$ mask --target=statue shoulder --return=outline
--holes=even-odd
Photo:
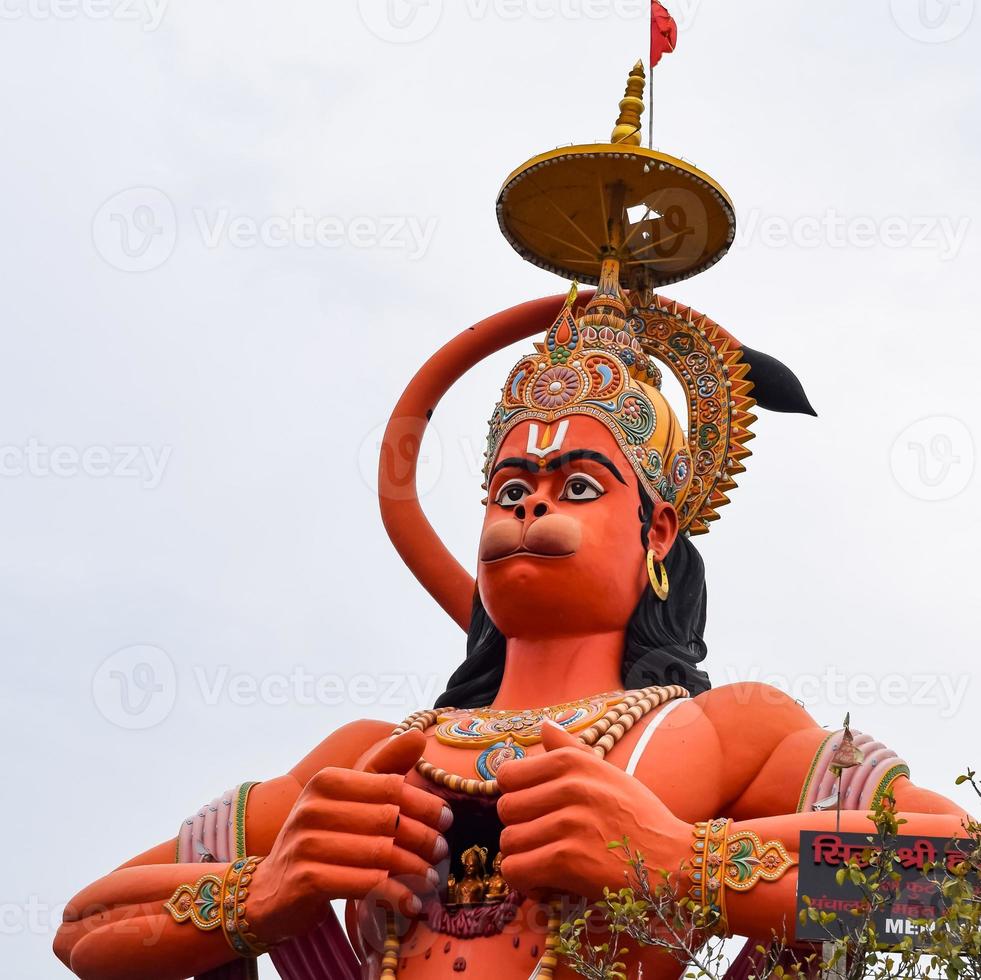
[[[767,718],[774,721],[781,719],[795,727],[801,727],[801,723],[816,724],[801,704],[779,688],[757,681],[731,683],[705,691],[692,700],[708,715],[724,723],[732,715],[740,715],[739,725],[745,725],[747,711],[762,711]]]
[[[722,753],[726,761],[725,796],[733,805],[757,794],[749,792],[768,773],[764,781],[772,787],[771,774],[775,761],[791,788],[790,797],[795,794],[805,774],[808,762],[827,733],[819,726],[802,705],[778,688],[758,682],[740,682],[712,689],[693,699],[712,724],[718,736]]]
[[[726,747],[735,748],[737,743],[749,743],[758,751],[768,754],[787,737],[798,731],[821,728],[800,703],[778,688],[759,682],[739,682],[711,689],[693,699],[712,723]]]
[[[293,768],[290,773],[301,785],[306,785],[310,778],[322,769],[329,767],[358,768],[362,759],[391,735],[395,726],[391,722],[363,719],[343,725],[328,736]]]

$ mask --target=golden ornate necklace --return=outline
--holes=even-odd
[[[652,686],[640,690],[601,695],[575,702],[539,709],[518,710],[482,709],[433,709],[415,712],[394,729],[393,736],[415,729],[424,732],[438,722],[436,737],[443,744],[467,747],[487,747],[475,764],[482,779],[466,778],[446,771],[422,759],[415,766],[422,777],[451,791],[468,795],[493,797],[499,795],[495,773],[505,758],[495,758],[489,754],[496,750],[510,758],[521,758],[524,754],[522,747],[541,742],[541,725],[547,718],[579,734],[579,740],[603,758],[636,722],[667,701],[688,697],[688,691],[677,685]]]
[[[500,794],[495,773],[503,761],[524,756],[523,747],[541,742],[541,725],[546,720],[553,720],[569,731],[578,733],[579,740],[603,759],[638,721],[663,704],[689,696],[688,690],[676,685],[654,686],[635,691],[606,694],[547,708],[522,710],[478,709],[433,709],[415,712],[393,730],[393,737],[414,729],[425,732],[435,724],[437,740],[442,744],[484,749],[476,764],[481,779],[465,778],[435,766],[423,759],[416,764],[416,771],[426,780],[456,793],[493,798]],[[561,901],[551,900],[545,949],[535,980],[551,980],[558,963],[557,949],[561,924]],[[400,947],[394,919],[390,916],[382,963],[381,980],[390,980],[397,975]]]
[[[464,747],[488,747],[498,742],[506,736],[521,745],[537,744],[541,739],[541,724],[549,719],[573,734],[590,726],[612,706],[622,701],[625,695],[622,690],[540,709],[504,709],[482,708],[462,710],[444,709],[437,715],[436,739],[443,744]]]

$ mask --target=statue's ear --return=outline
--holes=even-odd
[[[818,415],[811,405],[799,380],[791,370],[776,358],[743,345],[741,348],[743,359],[750,367],[748,378],[753,384],[751,395],[760,407],[773,412],[808,414],[812,416]]]
[[[647,537],[647,548],[653,551],[657,560],[662,561],[671,549],[679,532],[679,520],[676,510],[671,504],[658,502],[655,507]]]

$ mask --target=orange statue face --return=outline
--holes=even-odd
[[[477,581],[481,599],[493,622],[507,637],[562,636],[624,630],[647,585],[646,552],[651,547],[659,560],[668,552],[678,532],[677,514],[669,504],[657,503],[647,540],[643,542],[638,481],[613,435],[603,424],[587,416],[575,415],[549,425],[526,420],[508,433],[499,450],[488,485],[487,509],[480,541]]]

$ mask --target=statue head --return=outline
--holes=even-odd
[[[464,851],[461,856],[461,862],[467,877],[478,876],[484,876],[486,873],[486,860],[488,852],[488,848],[475,845]]]
[[[755,408],[815,414],[795,376],[775,358],[746,347],[710,317],[654,291],[707,270],[724,256],[735,237],[735,211],[719,182],[684,160],[641,146],[644,70],[640,63],[633,68],[610,142],[561,147],[535,156],[505,178],[497,197],[497,218],[504,236],[522,258],[559,276],[596,285],[595,295],[580,309],[576,285],[541,343],[510,372],[490,422],[485,474],[486,504],[476,583],[441,543],[415,499],[382,498],[383,515],[393,542],[423,584],[459,625],[469,627],[467,655],[436,707],[488,705],[498,692],[504,671],[506,639],[560,637],[618,630],[624,632],[623,687],[675,683],[696,694],[710,686],[697,665],[704,657],[705,586],[703,565],[689,538],[708,532],[745,467]],[[400,400],[386,434],[380,467],[382,477],[398,486],[396,443],[406,425],[412,437],[408,472],[414,479],[418,441],[440,398],[453,380],[488,354],[544,325],[541,301],[533,301],[487,318],[459,335],[428,362]],[[646,584],[645,557],[664,561],[671,592],[664,602]],[[660,391],[661,365],[685,390],[677,416]]]
[[[645,558],[649,549],[658,563],[666,557],[678,535],[678,517],[673,505],[661,499],[653,500],[648,489],[640,483],[629,460],[607,426],[589,415],[572,415],[561,423],[545,425],[524,419],[505,435],[490,470],[486,512],[479,546],[477,582],[480,599],[489,616],[503,635],[528,637],[595,634],[625,629],[645,590],[650,590]],[[650,515],[642,521],[642,509]]]
[[[465,706],[492,700],[503,670],[505,638],[580,636],[621,631],[625,633],[624,686],[679,682],[695,693],[708,687],[707,676],[694,666],[704,657],[704,574],[701,560],[681,530],[700,513],[699,507],[685,509],[686,499],[695,483],[688,433],[659,389],[661,372],[624,321],[624,303],[613,269],[581,316],[574,316],[575,289],[535,353],[522,358],[509,375],[490,423],[485,473],[486,510],[479,548],[477,586],[467,659],[438,703]],[[648,554],[667,565],[673,592],[666,603],[653,595],[647,572]]]
[[[536,353],[523,357],[511,372],[491,420],[485,471],[487,502],[479,553],[478,590],[485,609],[505,636],[577,635],[624,630],[647,586],[646,553],[662,562],[678,536],[679,520],[675,505],[681,505],[691,484],[692,467],[686,432],[659,389],[661,372],[625,328],[622,306],[611,282],[609,295],[600,291],[578,320],[574,315],[575,288]],[[642,501],[651,513],[640,523]]]

